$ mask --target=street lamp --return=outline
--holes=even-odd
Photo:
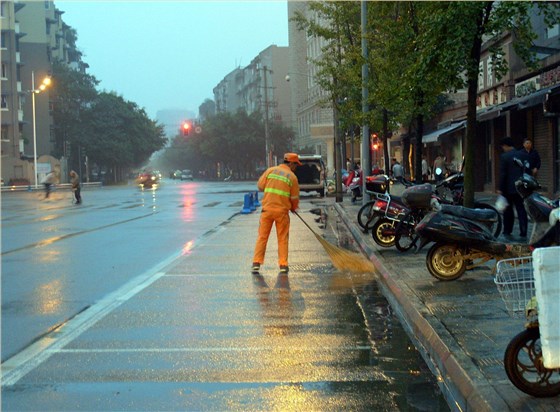
[[[51,83],[50,77],[46,77],[41,84],[38,89],[35,89],[35,85],[34,71],[31,72],[31,82],[32,87],[31,91],[32,97],[32,119],[33,137],[34,159],[34,185],[36,190],[38,187],[37,158],[37,154],[36,131],[36,110],[35,95],[45,90]]]

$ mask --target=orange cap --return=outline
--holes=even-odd
[[[284,156],[284,161],[290,162],[291,163],[295,163],[301,166],[302,164],[299,159],[299,158],[298,154],[294,153],[286,153]]]

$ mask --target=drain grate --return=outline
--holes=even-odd
[[[498,358],[490,357],[491,358],[487,358],[473,359],[473,360],[478,366],[485,367],[499,366],[503,366],[503,360]]]
[[[442,314],[446,314],[460,311],[462,309],[455,305],[448,305],[442,304],[444,305],[435,304],[437,305],[427,305],[427,306],[431,313],[435,315]]]

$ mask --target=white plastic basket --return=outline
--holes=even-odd
[[[501,260],[497,263],[496,274],[494,281],[510,316],[517,318],[526,318],[526,310],[531,303],[535,304],[535,287],[532,263],[532,257],[521,257]]]

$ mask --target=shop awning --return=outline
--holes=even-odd
[[[491,107],[483,111],[479,111],[477,114],[477,122],[491,120],[501,115],[505,112],[511,110],[521,110],[541,104],[546,100],[547,95],[554,95],[560,92],[560,85],[548,87],[539,90],[526,96],[515,98],[509,101],[496,106]]]
[[[438,141],[439,137],[444,135],[449,134],[466,127],[466,121],[461,121],[461,122],[453,124],[443,128],[437,130],[423,136],[422,139],[422,143],[433,143]]]

